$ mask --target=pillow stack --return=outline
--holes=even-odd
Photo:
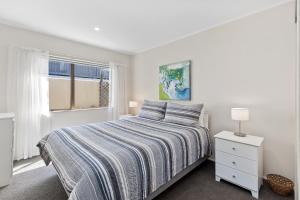
[[[160,102],[145,100],[143,105],[138,116],[144,118],[146,118],[154,120],[161,120],[165,117],[166,105],[168,103],[164,102]]]
[[[167,122],[188,126],[192,126],[195,127],[199,126],[199,118],[201,113],[202,107],[203,109],[203,104],[185,105],[178,104],[174,103],[168,103],[167,106],[165,117],[164,121]]]
[[[199,120],[201,112],[203,108],[203,104],[185,105],[178,104],[174,103],[170,103],[153,101],[145,100],[140,112],[138,116],[144,118],[146,118],[154,120],[162,120],[166,122],[178,124],[188,126],[198,127],[199,125]]]

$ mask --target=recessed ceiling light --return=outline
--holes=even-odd
[[[99,31],[101,29],[97,26],[95,26],[94,29],[95,31]]]

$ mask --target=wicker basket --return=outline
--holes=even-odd
[[[267,177],[267,182],[270,186],[273,191],[278,194],[283,196],[287,196],[292,192],[294,187],[294,183],[289,179],[279,175],[273,174],[268,174]]]

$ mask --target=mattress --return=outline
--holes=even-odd
[[[183,126],[165,122],[146,119],[138,117],[132,117],[114,121],[89,124],[73,127],[67,127],[53,131],[41,140],[38,144],[41,156],[47,165],[51,162],[55,168],[62,183],[70,199],[83,200],[141,200],[145,199],[159,188],[160,188],[178,174],[196,162],[208,156],[211,150],[208,132],[206,128],[198,128]]]

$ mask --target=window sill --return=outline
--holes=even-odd
[[[98,108],[93,108],[79,109],[65,110],[61,110],[49,111],[52,113],[57,113],[72,112],[77,112],[86,111],[97,110],[112,109],[112,107],[102,107]]]

